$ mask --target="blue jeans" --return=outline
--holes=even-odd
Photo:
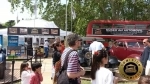
[[[48,57],[49,49],[48,47],[44,47],[45,57]]]

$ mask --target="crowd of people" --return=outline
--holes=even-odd
[[[53,48],[52,62],[53,68],[51,79],[53,79],[53,84],[81,84],[81,80],[80,77],[85,75],[85,70],[84,68],[80,66],[78,53],[77,51],[80,46],[81,46],[81,42],[82,40],[79,35],[75,34],[71,34],[67,36],[67,40],[68,47],[65,48],[64,43],[64,41],[60,41],[60,39],[56,39],[56,41],[51,45],[51,48]],[[101,42],[96,41],[96,39],[93,39],[93,41],[90,45],[89,50],[92,54],[91,75],[91,84],[117,84],[118,82],[118,77],[111,71],[105,67],[105,63],[106,65],[108,62],[108,53],[104,46]],[[29,63],[22,63],[20,68],[21,84],[39,84],[42,82],[43,78],[41,71],[41,69],[42,65],[39,63],[33,63],[29,69]],[[141,61],[144,67],[143,73],[140,79],[139,80],[138,84],[150,84],[150,76],[146,76],[150,74],[149,73],[150,60],[149,55],[150,43],[150,39],[145,39],[144,38],[143,43],[145,46],[145,48],[141,58]],[[50,46],[48,42],[46,41],[45,40],[44,48],[46,57],[48,57],[48,52],[47,47],[49,47]]]

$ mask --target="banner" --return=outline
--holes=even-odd
[[[7,34],[10,35],[48,35],[59,36],[60,34],[60,29],[58,28],[34,28],[20,27],[10,27],[12,28],[8,28],[8,30]]]
[[[145,36],[149,35],[150,37],[150,31],[146,29],[129,29],[125,28],[127,29],[117,28],[104,28],[106,29],[102,28],[96,28],[94,29],[93,27],[93,34],[96,35],[130,35],[141,36]]]
[[[19,38],[18,36],[8,36],[8,46],[18,46],[18,42]]]
[[[13,57],[13,56],[17,57],[15,56],[21,56],[21,46],[7,46],[7,56]]]
[[[19,42],[18,43],[20,47],[21,45],[21,54],[26,54],[25,53],[25,49],[24,44],[25,46],[25,38],[23,37],[19,37]],[[23,55],[21,55],[21,56],[22,56]]]
[[[3,47],[3,35],[0,35],[0,43]]]

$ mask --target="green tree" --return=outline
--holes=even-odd
[[[150,1],[148,0],[72,0],[73,2],[73,7],[75,11],[76,15],[76,17],[73,21],[73,32],[75,32],[81,35],[85,35],[86,33],[86,28],[89,22],[90,21],[95,19],[106,20],[150,20]],[[41,14],[43,19],[48,20],[53,20],[61,29],[65,29],[65,14],[66,4],[62,4],[61,5],[60,0],[38,0],[37,4],[38,4],[37,6],[40,11],[39,10],[39,14]],[[13,11],[14,11],[20,7],[22,10],[22,12],[26,9],[31,11],[32,14],[34,9],[33,4],[34,2],[30,0],[8,0],[12,2],[11,3]],[[68,23],[68,30],[71,30],[71,19],[70,21],[71,15],[70,7],[71,8],[70,4],[71,0],[68,0],[69,2],[67,6],[68,10]]]
[[[6,28],[11,27],[15,25],[15,21],[13,20],[9,20],[9,21],[4,24],[4,25]]]

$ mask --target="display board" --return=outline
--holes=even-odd
[[[21,56],[21,46],[7,46],[7,56],[11,57],[15,56],[16,57]]]
[[[9,30],[8,31],[7,34],[10,35],[48,35],[59,36],[60,34],[60,29],[58,28],[35,28],[21,27],[11,27],[7,29]]]
[[[18,44],[19,36],[8,36],[8,46],[18,46]]]
[[[150,30],[144,29],[129,29],[125,28],[127,29],[123,28],[93,28],[93,35],[129,35],[142,36],[150,36]]]

